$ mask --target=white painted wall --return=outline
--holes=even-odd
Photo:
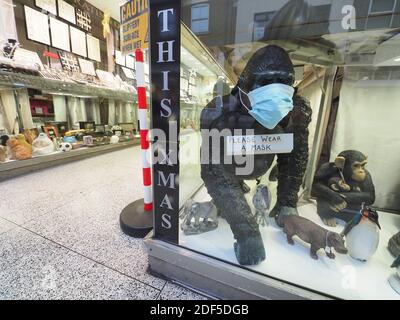
[[[68,121],[67,120],[67,106],[66,97],[64,96],[54,95],[53,97],[53,101],[55,116],[55,121],[62,122]]]
[[[375,81],[352,81],[345,79],[342,86],[340,98],[340,102],[331,153],[331,160],[342,151],[352,149],[358,150],[369,156],[367,168],[371,173],[376,189],[376,206],[383,209],[400,210],[400,128],[399,124],[400,114],[400,93],[398,89],[398,81],[389,80]]]

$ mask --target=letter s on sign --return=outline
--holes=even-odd
[[[161,102],[161,108],[167,113],[163,113],[163,111],[161,111],[161,117],[170,117],[172,113],[171,104],[171,99],[163,99]]]
[[[163,214],[162,217],[162,227],[166,229],[171,229],[172,225],[171,224],[171,216],[167,214]]]

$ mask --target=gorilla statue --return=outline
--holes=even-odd
[[[250,190],[243,180],[256,180],[263,176],[271,166],[275,158],[275,154],[254,154],[254,168],[250,174],[244,175],[237,175],[235,169],[241,166],[235,160],[230,163],[217,163],[212,160],[216,152],[221,158],[225,151],[224,138],[220,139],[221,147],[213,148],[211,136],[204,136],[204,131],[211,130],[229,130],[233,134],[233,130],[243,130],[243,136],[247,128],[253,130],[255,135],[290,133],[294,136],[294,147],[291,153],[277,155],[278,171],[278,178],[277,203],[271,213],[281,227],[280,217],[286,215],[297,214],[298,193],[302,182],[308,159],[308,126],[311,120],[312,111],[307,101],[295,93],[293,86],[295,78],[294,68],[289,56],[285,50],[275,45],[269,45],[260,49],[251,57],[233,90],[228,95],[214,99],[203,110],[201,114],[201,126],[203,138],[202,149],[208,147],[210,156],[208,161],[202,160],[201,175],[208,192],[216,206],[221,217],[227,220],[235,238],[234,249],[238,262],[242,265],[256,265],[263,261],[266,256],[264,246],[257,222],[245,198],[244,194]],[[267,109],[273,113],[280,110],[279,116],[273,116],[274,122],[267,118]],[[286,108],[289,100],[290,108]],[[287,111],[282,111],[281,105]],[[280,95],[287,98],[280,99]]]

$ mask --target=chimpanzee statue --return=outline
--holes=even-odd
[[[219,132],[228,130],[233,134],[234,130],[242,130],[244,136],[246,128],[253,130],[255,135],[290,133],[294,136],[294,148],[291,153],[283,154],[278,154],[278,179],[277,202],[271,214],[282,227],[279,217],[286,215],[297,214],[298,193],[302,182],[308,159],[308,126],[311,120],[312,111],[307,101],[295,93],[293,86],[295,77],[294,68],[289,56],[284,49],[274,45],[269,45],[260,49],[251,57],[239,79],[237,84],[229,94],[218,100],[214,99],[203,110],[201,116],[201,127],[203,135],[202,149],[206,147],[205,138],[208,143],[210,156],[208,161],[202,160],[201,175],[209,194],[212,198],[220,216],[228,221],[235,239],[234,250],[239,263],[243,265],[257,265],[265,259],[266,255],[264,246],[258,225],[244,194],[250,190],[243,180],[257,180],[267,172],[274,160],[276,154],[257,154],[253,156],[254,168],[250,174],[239,175],[236,169],[243,166],[233,159],[232,163],[216,163],[212,160],[217,153],[222,160],[225,151],[223,138],[220,139],[221,146],[213,149],[211,136],[204,136],[204,130],[213,130]]]
[[[332,227],[336,226],[336,218],[349,222],[359,211],[363,203],[368,206],[375,202],[375,188],[370,173],[366,170],[367,158],[363,153],[355,150],[348,150],[340,153],[334,162],[327,163],[323,164],[316,174],[311,194],[317,198],[317,212],[325,224]]]

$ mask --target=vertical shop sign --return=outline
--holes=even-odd
[[[154,135],[153,139],[157,140],[153,145],[154,165],[153,163],[154,199],[154,236],[158,239],[178,244],[179,226],[179,163],[178,159],[179,147],[178,142],[180,117],[180,17],[181,1],[150,0],[151,77],[152,87],[152,127]],[[156,131],[164,133],[157,138]]]
[[[120,7],[120,11],[122,28],[122,51],[124,55],[133,53],[136,49],[140,49],[144,50],[148,48],[149,39],[148,22],[148,0],[131,0]]]

